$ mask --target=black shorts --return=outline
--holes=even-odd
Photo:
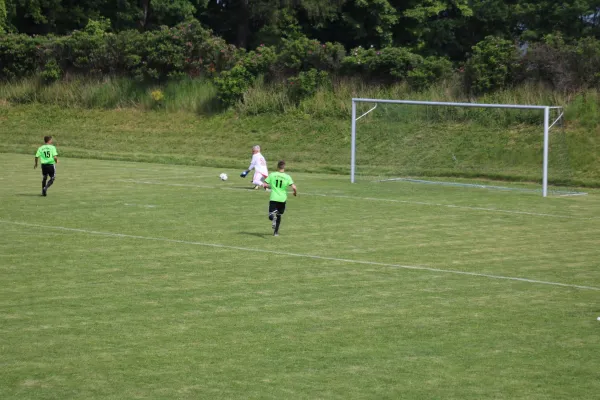
[[[56,173],[56,165],[54,164],[42,164],[41,167],[43,176],[49,176],[52,178],[54,178]]]
[[[269,206],[269,213],[273,212],[273,211],[277,210],[279,215],[283,215],[285,211],[286,206],[286,202],[282,202],[270,201]]]

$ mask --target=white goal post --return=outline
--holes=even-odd
[[[455,102],[414,101],[410,100],[392,100],[380,99],[352,98],[352,105],[351,147],[351,183],[355,183],[356,161],[356,123],[360,119],[376,109],[379,103],[411,105],[442,106],[492,108],[543,110],[544,115],[543,124],[544,129],[543,150],[542,181],[542,189],[543,197],[547,197],[548,187],[548,167],[549,133],[550,128],[556,124],[563,117],[562,107],[554,106],[528,105],[506,104],[461,103]],[[375,106],[357,118],[356,111],[357,103],[374,103]],[[556,109],[560,110],[560,114],[551,124],[550,119],[550,109]]]

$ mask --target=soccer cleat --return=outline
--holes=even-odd
[[[42,191],[42,196],[45,196],[43,197],[47,196],[47,190],[45,187]]]
[[[278,232],[274,232],[274,235],[272,236],[277,237],[279,236],[279,233]]]
[[[253,189],[256,190],[258,190],[260,187],[261,186],[255,185]]]

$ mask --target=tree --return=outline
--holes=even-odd
[[[600,34],[597,17],[599,9],[597,0],[564,0],[559,3],[551,0],[519,0],[516,5],[514,10],[518,25],[524,39],[529,40],[533,39],[537,40],[541,39],[544,35],[556,32],[561,32],[565,38],[571,38],[575,39],[583,36]]]
[[[7,11],[6,7],[5,0],[0,0],[0,33],[3,33],[8,30]]]
[[[312,30],[313,35],[318,36],[321,41],[336,41],[342,43],[348,48],[360,46],[367,47],[373,46],[378,48],[393,45],[393,28],[398,22],[398,13],[389,0],[348,0],[343,3],[339,12],[330,16],[327,24]]]
[[[464,56],[465,49],[460,42],[460,38],[457,33],[460,29],[473,14],[473,11],[469,4],[469,0],[415,0],[408,2],[394,2],[409,5],[403,7],[398,3],[399,10],[403,17],[400,25],[405,32],[399,32],[398,36],[402,41],[410,43],[411,47],[420,53],[442,55],[447,55],[455,59]]]
[[[141,14],[139,24],[142,29],[146,29],[153,26],[173,26],[181,22],[192,19],[197,12],[197,6],[204,7],[206,4],[206,0],[140,0]]]
[[[4,0],[9,6],[9,24],[14,26],[18,32],[30,34],[35,34],[56,33],[63,34],[71,31],[75,29],[82,29],[86,26],[88,19],[97,19],[104,16],[104,11],[111,8],[111,0]]]
[[[295,20],[302,18],[309,22],[318,24],[339,12],[341,6],[346,0],[323,1],[319,0],[209,0],[205,9],[198,13],[198,18],[217,33],[240,47],[247,48],[257,44],[252,42],[257,33],[267,26],[277,27],[283,21],[289,21],[290,16]]]

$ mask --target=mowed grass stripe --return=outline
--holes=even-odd
[[[302,192],[301,195],[310,196],[315,196],[329,198],[384,202],[397,203],[450,208],[455,209],[476,211],[491,212],[509,214],[566,219],[587,220],[599,220],[600,217],[580,217],[564,215],[531,212],[516,210],[508,210],[492,208],[463,206],[459,205],[427,202],[369,197],[363,197],[347,195],[320,193]],[[212,185],[203,185],[179,183],[171,183],[156,181],[125,179],[119,179],[115,182],[131,183],[145,185],[157,185],[177,187],[190,187],[202,189],[241,190],[238,188],[224,187],[220,187]]]
[[[215,243],[208,243],[173,239],[157,237],[153,237],[98,231],[86,229],[43,225],[14,221],[0,220],[0,223],[17,225],[36,228],[75,232],[87,234],[120,238],[124,238],[165,242],[233,250],[269,254],[281,256],[304,258],[347,263],[415,270],[443,273],[489,278],[555,286],[589,290],[600,291],[600,287],[596,287],[546,281],[525,278],[496,275],[463,271],[441,269],[422,266],[414,266],[370,261],[339,258],[306,254],[293,253],[255,248],[250,248],[226,245]]]

